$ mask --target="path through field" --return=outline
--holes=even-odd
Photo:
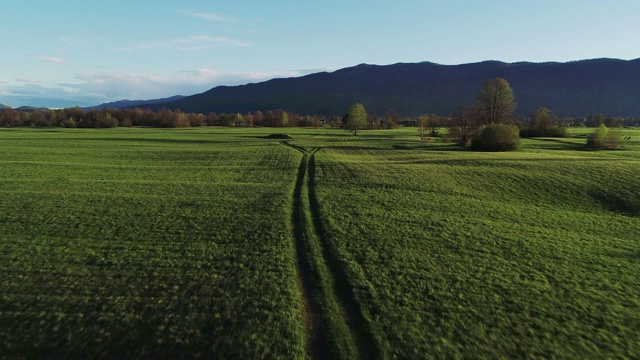
[[[338,259],[329,248],[325,238],[315,191],[315,153],[322,148],[315,147],[310,150],[284,142],[282,144],[299,151],[302,155],[294,193],[292,218],[294,227],[294,236],[304,313],[307,329],[307,355],[313,359],[325,358],[328,351],[337,357],[357,354],[361,358],[378,358],[377,349],[371,338],[364,318],[354,299],[352,286],[347,283],[337,263]],[[339,310],[331,313],[331,308]],[[326,327],[338,327],[330,330]]]
[[[305,250],[305,232],[304,228],[305,218],[305,214],[302,202],[302,194],[304,190],[304,181],[306,177],[307,161],[307,155],[303,154],[298,171],[296,184],[294,192],[292,215],[294,245],[296,253],[296,264],[301,297],[303,317],[305,321],[306,339],[305,349],[307,354],[310,358],[317,359],[322,358],[322,350],[328,348],[327,336],[322,317],[322,309],[313,286],[313,270],[307,253]]]

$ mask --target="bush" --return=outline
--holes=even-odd
[[[601,149],[612,150],[618,148],[619,137],[616,132],[610,132],[604,124],[601,124],[593,133],[588,136],[587,140],[586,147],[590,149]]]
[[[518,149],[519,145],[519,130],[517,126],[513,125],[495,124],[491,124],[482,129],[479,135],[472,139],[471,149],[481,151],[514,151]]]

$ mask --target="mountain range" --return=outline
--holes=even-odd
[[[149,105],[163,104],[175,101],[183,98],[185,96],[177,95],[171,97],[158,99],[146,100],[126,100],[128,99],[113,102],[105,103],[96,106],[88,107],[83,108],[83,110],[100,110],[106,108],[113,108],[120,109],[134,107],[138,107],[143,108]]]
[[[525,117],[540,107],[546,107],[559,116],[583,117],[587,115],[601,113],[613,116],[640,117],[640,60],[593,59],[563,63],[555,62],[535,63],[527,62],[509,63],[494,61],[457,65],[442,65],[428,62],[414,63],[402,63],[381,66],[363,64],[330,72],[320,72],[301,77],[274,79],[263,82],[237,86],[218,86],[203,93],[158,103],[149,102],[130,106],[144,107],[156,110],[163,108],[176,109],[186,112],[244,113],[259,110],[263,111],[279,109],[300,114],[341,115],[355,102],[361,102],[368,112],[382,115],[391,108],[399,115],[414,116],[426,113],[449,115],[453,113],[462,105],[473,103],[478,91],[487,80],[497,77],[505,78],[511,85],[518,105],[517,112]]]

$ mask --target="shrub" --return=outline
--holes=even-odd
[[[478,136],[474,137],[471,144],[471,148],[474,150],[483,151],[513,151],[518,149],[519,145],[519,129],[514,125],[494,124],[490,124],[483,129]]]
[[[610,150],[618,148],[619,136],[616,132],[610,132],[607,127],[602,123],[594,132],[587,137],[586,147],[590,149],[603,149]]]

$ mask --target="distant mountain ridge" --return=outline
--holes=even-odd
[[[82,108],[85,110],[91,110],[95,109],[100,110],[106,108],[118,109],[122,109],[132,107],[144,107],[156,104],[163,104],[175,101],[184,98],[184,96],[178,95],[170,97],[158,99],[146,100],[126,100],[128,99],[113,102],[105,103],[99,105],[88,107]]]
[[[219,86],[202,93],[163,103],[144,106],[156,110],[164,107],[189,112],[241,113],[279,109],[300,114],[337,115],[344,114],[350,105],[356,102],[362,102],[369,113],[383,115],[389,108],[401,115],[414,116],[426,113],[445,115],[452,114],[462,105],[474,102],[475,96],[483,83],[492,78],[499,77],[505,78],[512,86],[518,106],[517,113],[527,116],[543,105],[559,116],[583,117],[590,114],[602,113],[614,116],[631,116],[640,117],[640,60],[593,59],[562,63],[558,62],[533,63],[529,62],[506,63],[498,61],[488,61],[458,65],[442,65],[429,62],[382,65],[362,64],[328,73],[322,72],[295,78],[273,79],[265,82],[236,86]]]

